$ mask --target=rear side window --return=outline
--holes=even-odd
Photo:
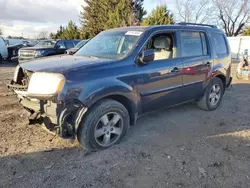
[[[69,41],[65,42],[65,45],[66,49],[73,48],[75,46],[73,42],[67,42]]]
[[[205,37],[205,33],[201,32],[181,32],[181,45],[182,57],[200,56],[207,55],[208,53],[206,35]]]
[[[216,53],[217,55],[228,54],[228,50],[227,48],[226,41],[223,34],[215,33],[212,34],[212,35],[214,47],[215,47]]]

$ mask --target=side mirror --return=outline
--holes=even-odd
[[[58,49],[61,47],[58,45],[56,45],[55,48]]]
[[[143,64],[147,64],[152,61],[154,60],[155,56],[155,50],[153,49],[146,49],[148,50],[144,50],[141,55],[140,59],[140,63]]]

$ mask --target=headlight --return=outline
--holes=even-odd
[[[35,56],[36,57],[42,56],[45,52],[45,50],[37,50],[37,52],[36,50],[34,54]]]
[[[29,96],[39,96],[44,97],[49,96],[53,96],[57,94],[63,89],[65,82],[65,78],[64,76],[60,74],[50,73],[41,73],[37,72],[37,73],[32,74],[29,84],[27,93],[28,93]]]

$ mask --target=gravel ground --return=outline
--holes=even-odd
[[[176,188],[180,187],[189,188],[250,188],[250,182],[250,104],[250,81],[233,79],[233,87],[226,91],[223,102],[218,110],[211,112],[206,112],[197,108],[195,104],[188,104],[149,114],[140,118],[135,126],[131,128],[127,137],[118,145],[104,151],[98,152],[85,156],[81,148],[76,141],[63,140],[46,132],[40,125],[28,125],[27,113],[22,109],[14,95],[6,90],[4,80],[12,77],[15,64],[6,63],[0,66],[0,187],[23,188],[32,187],[64,187],[123,188],[135,187],[142,188],[161,188],[165,187]],[[236,63],[232,71],[235,72]]]

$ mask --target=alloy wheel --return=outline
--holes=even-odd
[[[115,112],[111,112],[102,116],[97,123],[95,127],[94,133],[95,141],[101,146],[106,147],[110,146],[117,141],[120,137],[123,131],[123,120],[121,116],[117,113]]]
[[[215,105],[219,102],[221,95],[221,89],[219,84],[215,84],[211,89],[209,96],[209,100],[210,104],[214,106]]]

